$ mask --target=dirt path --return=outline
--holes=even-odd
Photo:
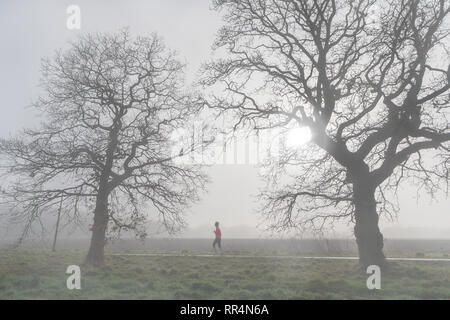
[[[229,255],[225,254],[220,257],[231,258],[261,258],[276,259],[274,258],[283,259],[306,259],[329,260],[358,260],[358,257],[320,256],[288,256],[284,255],[276,256],[263,255],[259,256],[245,255]],[[112,256],[148,256],[187,257],[218,257],[218,255],[208,254],[188,254],[154,253],[116,253],[112,254],[106,254]],[[446,262],[450,262],[450,258],[411,258],[391,257],[386,260],[397,261],[423,261]]]

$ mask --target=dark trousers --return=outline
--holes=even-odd
[[[218,246],[220,250],[221,248],[221,238],[215,238],[214,242],[213,243],[213,247],[215,250],[216,243]]]

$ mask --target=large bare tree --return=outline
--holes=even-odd
[[[104,262],[104,248],[107,231],[134,230],[138,236],[144,237],[146,233],[146,222],[151,213],[157,213],[167,230],[173,232],[185,223],[182,213],[186,206],[198,199],[198,192],[203,189],[206,178],[198,166],[181,164],[177,159],[196,149],[194,145],[182,152],[173,152],[172,148],[178,142],[170,140],[173,131],[182,128],[198,113],[198,100],[185,89],[183,81],[183,65],[177,61],[174,53],[166,48],[158,36],[132,38],[127,30],[113,34],[99,34],[82,36],[66,51],[57,53],[54,58],[43,62],[42,75],[42,85],[44,93],[34,106],[42,115],[43,123],[36,129],[26,130],[16,138],[1,140],[0,146],[8,183],[4,186],[3,194],[16,218],[22,218],[27,222],[25,231],[45,213],[62,204],[67,214],[77,215],[81,211],[93,211],[92,237],[86,263],[96,265]]]
[[[385,265],[383,238],[378,225],[380,213],[395,214],[398,207],[395,200],[397,189],[402,181],[410,179],[433,193],[448,183],[450,129],[448,124],[449,92],[450,87],[448,15],[450,4],[447,0],[285,0],[215,0],[215,8],[225,13],[225,24],[219,33],[214,47],[222,57],[205,65],[205,75],[200,82],[212,91],[207,102],[209,106],[236,116],[234,126],[257,129],[308,127],[312,135],[309,145],[300,149],[282,148],[279,157],[268,163],[271,168],[268,177],[272,183],[263,194],[263,213],[270,219],[272,228],[311,227],[319,229],[337,219],[346,218],[355,223],[354,229],[361,265]]]

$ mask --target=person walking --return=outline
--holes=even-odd
[[[223,253],[221,247],[221,236],[222,236],[220,227],[219,226],[219,222],[215,222],[215,226],[216,228],[214,231],[215,235],[215,239],[213,243],[213,248],[216,256],[217,255],[216,244],[220,250],[221,255],[223,255]]]

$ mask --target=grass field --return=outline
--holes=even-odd
[[[81,267],[81,290],[67,290],[66,285],[67,276],[65,272],[68,265],[79,265],[83,260],[85,252],[80,250],[67,250],[55,253],[33,250],[14,250],[1,249],[0,254],[0,299],[450,299],[450,264],[446,262],[431,262],[401,261],[391,262],[391,267],[382,273],[381,282],[381,290],[368,290],[366,286],[367,276],[359,270],[357,261],[344,261],[254,258],[218,257],[106,256],[106,266],[97,269]]]

